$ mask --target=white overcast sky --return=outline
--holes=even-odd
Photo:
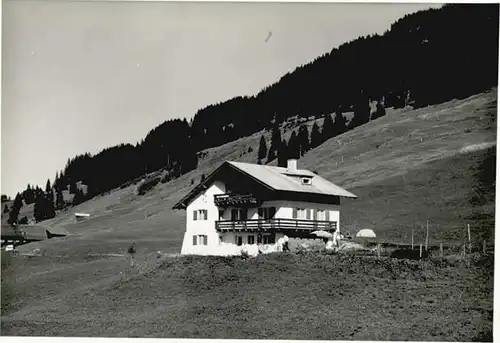
[[[43,0],[25,1],[4,0],[2,8],[2,73],[1,192],[13,196],[29,183],[44,186],[48,177],[53,181],[56,171],[63,169],[68,158],[84,152],[95,153],[106,147],[122,143],[135,143],[144,137],[150,129],[170,118],[190,118],[202,107],[240,95],[251,95],[277,80],[284,74],[349,40],[371,33],[384,33],[394,21],[408,13],[439,5],[424,4],[262,3],[209,3],[50,1]],[[270,30],[272,36],[265,42]]]

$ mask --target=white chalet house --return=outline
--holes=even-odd
[[[333,232],[340,229],[340,198],[356,198],[356,196],[316,174],[307,170],[297,169],[297,160],[288,160],[286,168],[238,162],[225,162],[176,204],[172,209],[183,209],[187,211],[186,229],[180,254],[207,255],[239,255],[243,249],[255,251],[259,250],[264,253],[275,251],[278,239],[285,236],[292,238],[317,238],[310,233],[319,230]]]

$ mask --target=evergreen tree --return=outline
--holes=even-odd
[[[77,190],[78,190],[77,186],[75,182],[71,182],[70,184],[70,188],[69,190],[70,194],[76,194]]]
[[[8,223],[12,225],[17,224],[18,222],[18,218],[20,211],[20,210],[23,205],[23,203],[22,198],[20,193],[17,193],[9,213]]]
[[[51,186],[50,179],[48,179],[46,185],[46,191],[45,191],[47,194],[52,192],[52,188]]]
[[[334,133],[334,123],[330,114],[327,114],[325,117],[323,124],[322,133],[322,140],[323,142],[333,137]]]
[[[282,140],[278,148],[278,166],[281,167],[285,167],[287,166],[288,154],[288,148],[285,140]]]
[[[322,142],[322,136],[319,126],[316,121],[313,125],[311,132],[310,145],[313,149],[320,145]]]
[[[56,191],[56,201],[55,208],[57,209],[63,209],[65,204],[64,199],[61,188]]]
[[[23,205],[23,202],[22,197],[20,193],[17,193],[16,197],[15,198],[13,203],[13,207],[18,208],[16,209],[21,209]]]
[[[82,190],[78,188],[77,188],[76,192],[73,198],[73,202],[72,200],[73,205],[78,205],[84,202],[85,200],[85,196]]]
[[[267,157],[267,145],[264,137],[262,134],[260,141],[258,153],[258,159],[261,160]]]
[[[37,223],[38,222],[44,220],[46,211],[45,208],[46,203],[46,199],[43,195],[37,194],[35,199],[34,208],[34,217]]]
[[[336,114],[333,126],[333,131],[334,137],[339,135],[345,132],[346,130],[346,122],[345,118],[341,112],[340,111]]]
[[[306,125],[302,125],[299,129],[298,137],[297,137],[299,145],[299,152],[300,156],[303,156],[306,152],[310,150],[309,133],[308,129]]]
[[[369,99],[362,90],[355,105],[354,116],[351,122],[350,127],[351,129],[356,127],[367,123],[370,119],[370,110]]]
[[[267,161],[268,163],[276,158],[277,151],[282,139],[281,138],[281,131],[278,125],[274,125],[271,137],[271,144],[269,149]]]
[[[8,223],[12,225],[16,224],[18,223],[19,209],[13,206],[10,211],[9,214]]]
[[[8,213],[9,211],[9,209],[6,203],[4,206],[3,214],[4,213]]]
[[[376,111],[375,112],[372,116],[372,120],[375,119],[382,117],[386,115],[386,111],[382,101],[377,101],[376,107]]]
[[[300,157],[300,143],[296,134],[294,130],[289,139],[288,144],[287,155],[287,159],[293,158],[294,159],[299,159]]]

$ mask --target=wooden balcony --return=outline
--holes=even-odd
[[[216,230],[220,232],[232,232],[236,231],[259,232],[295,232],[310,233],[314,231],[321,230],[331,232],[337,231],[337,222],[313,220],[291,219],[250,219],[252,220],[236,221],[228,220],[216,221]]]
[[[243,206],[247,205],[252,206],[257,206],[261,203],[257,199],[257,198],[250,194],[243,195],[237,194],[222,194],[218,195],[214,195],[214,201],[217,206]]]

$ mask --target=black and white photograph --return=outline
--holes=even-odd
[[[494,287],[499,35],[499,3],[311,2],[254,2],[3,0],[1,6],[1,335],[4,339],[41,338],[127,338],[249,340],[494,342]]]

